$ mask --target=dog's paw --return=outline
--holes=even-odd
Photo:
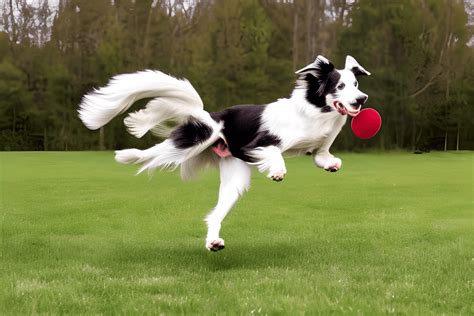
[[[221,238],[217,238],[219,239],[209,240],[211,241],[206,241],[206,248],[210,251],[216,252],[225,248],[224,244],[224,240]]]
[[[342,163],[341,159],[334,157],[327,159],[324,169],[331,172],[335,172],[342,168]]]
[[[270,174],[269,175],[268,177],[275,181],[279,182],[283,180],[286,174],[286,170],[281,170],[274,172]]]

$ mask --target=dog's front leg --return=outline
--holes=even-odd
[[[221,223],[225,217],[243,193],[249,189],[250,185],[251,168],[246,163],[239,159],[231,157],[221,159],[219,164],[220,174],[220,182],[219,195],[217,204],[210,214],[205,219],[208,227],[208,231],[206,239],[206,248],[211,251],[217,251],[224,248],[224,240],[220,236]]]
[[[335,172],[342,168],[342,162],[340,158],[335,157],[327,151],[317,151],[315,155],[314,156],[314,161],[317,166],[331,172]]]
[[[335,172],[342,168],[342,160],[336,157],[329,152],[329,150],[336,137],[340,131],[345,122],[345,118],[338,122],[333,130],[326,138],[323,142],[321,146],[315,153],[313,158],[315,163],[317,167],[322,168],[326,170],[331,172]]]
[[[269,146],[265,147],[259,147],[249,152],[249,155],[256,161],[249,164],[256,165],[259,171],[263,173],[267,173],[267,177],[275,181],[282,181],[287,172],[284,160],[281,151],[278,147],[274,146]]]

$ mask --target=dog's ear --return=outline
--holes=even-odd
[[[327,89],[325,88],[331,85],[327,81],[337,81],[332,74],[336,72],[333,64],[326,58],[320,55],[318,55],[314,62],[299,70],[295,72],[299,77],[299,78],[309,82],[312,89],[318,96],[322,96]]]
[[[371,73],[364,69],[353,57],[348,55],[346,58],[345,69],[353,72],[355,76],[366,75],[371,75]]]
[[[298,76],[303,76],[307,74],[311,74],[315,77],[321,80],[324,80],[330,72],[334,70],[334,65],[326,58],[324,56],[318,55],[314,62],[306,66],[295,72]]]

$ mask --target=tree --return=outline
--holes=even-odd
[[[202,96],[206,109],[216,111],[228,106],[245,103],[267,103],[290,94],[294,84],[294,71],[312,61],[319,54],[327,55],[339,68],[347,55],[352,55],[373,74],[371,78],[360,78],[362,89],[370,95],[368,106],[376,107],[382,114],[384,124],[380,135],[372,141],[356,141],[347,127],[336,141],[336,147],[348,149],[376,147],[384,149],[401,148],[435,149],[474,148],[472,105],[474,97],[472,85],[474,60],[471,47],[465,45],[472,34],[472,25],[466,26],[467,17],[462,0],[403,0],[395,1],[361,0],[239,0],[232,1],[200,0],[96,0],[59,0],[57,8],[47,1],[6,0],[1,3],[0,66],[0,149],[41,149],[56,150],[114,148],[151,145],[157,141],[150,135],[138,140],[127,134],[120,119],[114,120],[99,132],[87,130],[77,117],[77,106],[82,96],[91,89],[105,84],[115,74],[152,68],[189,79]]]
[[[447,117],[446,103],[439,101],[441,92],[444,99],[449,98],[451,82],[447,83],[452,76],[454,68],[462,67],[464,58],[459,58],[470,51],[466,44],[466,27],[459,26],[467,20],[462,1],[430,1],[426,0],[383,2],[372,0],[361,0],[356,2],[349,16],[351,25],[343,30],[337,55],[342,59],[345,54],[351,52],[364,65],[378,71],[373,71],[373,76],[379,79],[372,82],[368,90],[372,100],[383,105],[379,107],[385,120],[381,138],[384,144],[393,144],[398,148],[410,147],[415,148],[421,143],[431,142],[428,138],[435,138],[440,133],[433,130],[428,117]],[[444,112],[439,112],[442,107],[446,108]]]

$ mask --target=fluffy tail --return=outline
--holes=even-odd
[[[181,171],[181,175],[183,179],[190,179],[195,175],[198,169],[212,163],[212,158],[205,155],[206,159],[199,158],[201,154],[221,137],[222,123],[213,123],[212,126],[207,126],[209,129],[209,134],[204,135],[201,133],[193,133],[187,137],[194,142],[191,144],[182,144],[180,138],[175,133],[168,139],[146,150],[128,149],[115,151],[115,158],[117,162],[125,164],[142,164],[142,167],[138,170],[137,174],[147,170],[151,173],[157,168],[162,169],[174,170],[181,165],[185,166]],[[175,131],[182,129],[189,130],[185,125],[178,127]]]
[[[131,149],[127,149],[115,151],[115,160],[120,163],[127,164],[144,164],[137,173],[138,174],[147,169],[152,170],[159,167],[162,169],[175,169],[179,164],[183,162],[187,155],[182,150],[178,150],[173,144],[171,140],[166,140],[161,143],[145,150]]]
[[[137,137],[143,136],[148,130],[156,128],[159,135],[167,132],[166,128],[156,127],[166,120],[183,121],[190,116],[201,116],[203,111],[203,104],[199,95],[187,79],[180,80],[158,71],[147,70],[129,74],[117,75],[110,80],[107,86],[97,89],[84,96],[78,110],[80,118],[87,127],[94,130],[103,126],[116,116],[126,111],[137,100],[144,98],[157,97],[148,103],[146,109],[131,114],[124,120],[130,133]]]
[[[204,158],[204,151],[221,137],[222,124],[215,122],[207,112],[203,110],[203,103],[198,93],[186,79],[180,80],[158,71],[147,70],[141,72],[120,75],[113,77],[107,85],[84,96],[79,109],[79,116],[86,126],[91,129],[97,129],[105,125],[117,115],[126,111],[136,101],[143,98],[155,97],[143,109],[130,114],[123,120],[130,134],[140,138],[150,130],[155,134],[170,138],[146,150],[128,149],[116,151],[115,161],[126,164],[143,164],[138,173],[148,170],[150,172],[157,168],[164,169],[174,169],[182,164],[182,178],[191,178],[198,166],[203,166],[212,161],[212,157]],[[177,127],[172,130],[168,121],[177,123]]]

